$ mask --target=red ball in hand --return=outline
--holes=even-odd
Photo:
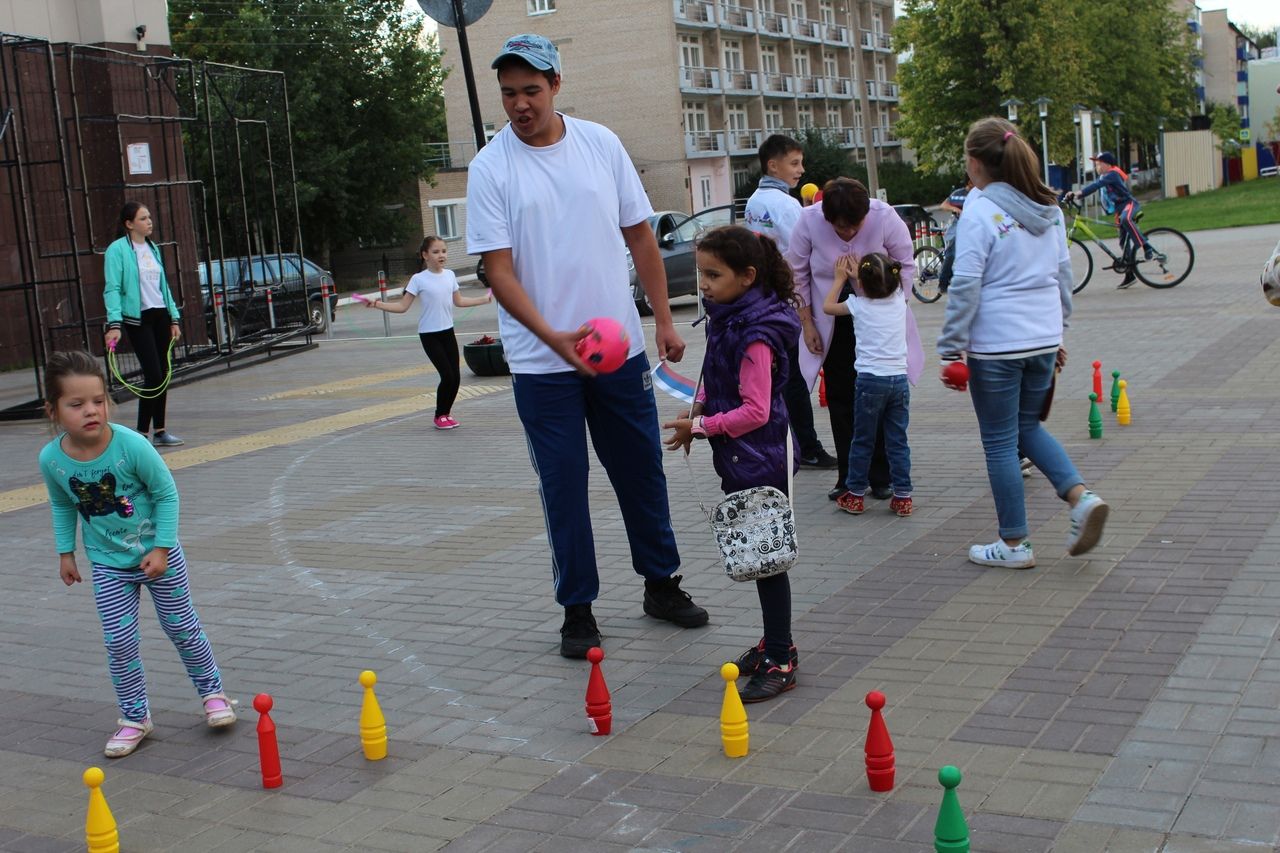
[[[966,363],[959,361],[952,362],[944,369],[943,374],[946,379],[959,390],[966,390],[969,377],[969,370]]]

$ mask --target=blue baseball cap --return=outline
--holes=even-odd
[[[1118,164],[1114,154],[1108,151],[1104,151],[1089,159],[1093,161],[1102,162],[1115,167]]]
[[[553,70],[558,76],[561,72],[560,56],[557,49],[553,43],[545,37],[534,34],[518,34],[507,39],[502,50],[491,64],[491,69],[497,69],[500,63],[507,57],[515,57],[527,63],[534,68],[541,71]]]

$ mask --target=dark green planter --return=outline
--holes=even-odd
[[[463,345],[463,357],[470,370],[477,376],[496,376],[509,375],[510,371],[500,339],[490,344],[478,344],[472,343]]]

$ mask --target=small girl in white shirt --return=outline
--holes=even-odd
[[[900,516],[912,514],[912,485],[910,477],[910,451],[907,440],[909,417],[910,385],[908,374],[907,305],[901,290],[901,264],[881,253],[871,253],[860,259],[848,254],[837,260],[833,285],[822,305],[828,315],[852,314],[855,334],[857,386],[854,404],[854,431],[850,449],[846,491],[837,498],[837,507],[852,514],[863,514],[868,475],[877,432],[883,422],[885,448],[893,487],[890,509]]]
[[[492,293],[482,297],[462,297],[453,271],[445,268],[447,245],[442,238],[432,235],[424,238],[418,252],[425,268],[412,277],[401,296],[395,301],[372,300],[367,305],[391,313],[406,313],[417,296],[422,298],[422,310],[418,330],[423,348],[441,378],[437,393],[434,426],[440,430],[454,429],[461,424],[450,416],[460,385],[460,365],[458,348],[453,326],[453,307],[469,307],[492,302]]]

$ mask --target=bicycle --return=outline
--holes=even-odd
[[[1136,257],[1132,267],[1137,278],[1150,287],[1161,289],[1173,287],[1185,280],[1193,267],[1195,256],[1193,246],[1187,237],[1178,230],[1167,227],[1157,227],[1145,232],[1148,244],[1155,251],[1150,258]],[[1072,292],[1080,293],[1091,279],[1094,263],[1090,249],[1080,235],[1096,244],[1113,262],[1104,268],[1123,274],[1128,266],[1123,257],[1123,241],[1120,255],[1115,253],[1095,234],[1082,214],[1083,205],[1077,200],[1066,200],[1066,204],[1076,212],[1067,233],[1068,245],[1074,278]],[[1142,216],[1141,210],[1138,215],[1139,221]]]
[[[913,253],[916,269],[916,274],[912,286],[912,293],[921,303],[933,303],[939,300],[942,294],[939,281],[943,260],[943,253],[937,246],[926,243],[918,246]]]

